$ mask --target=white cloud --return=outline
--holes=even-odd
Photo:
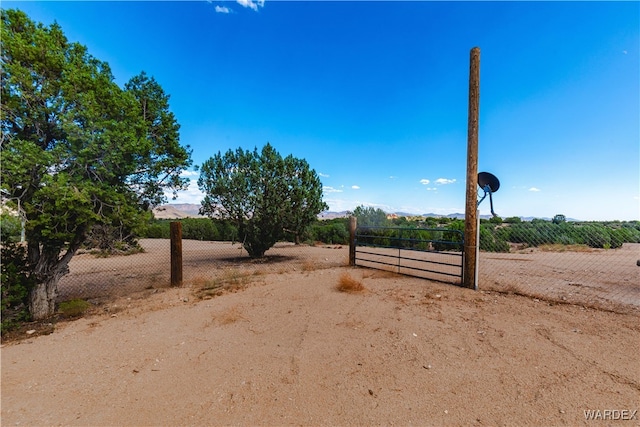
[[[325,177],[326,178],[330,177],[330,175],[318,172],[320,173],[317,174],[321,177]]]
[[[220,6],[216,5],[215,7],[215,11],[218,13],[222,13],[227,14],[231,12],[231,11],[232,10],[225,6]]]
[[[426,179],[422,179],[421,178],[420,183],[424,185],[428,185],[430,182],[430,180]]]
[[[389,176],[389,179],[395,179],[398,177],[394,176]]]
[[[360,188],[359,186],[355,185],[354,184],[351,188],[355,190],[359,190]]]
[[[246,8],[250,8],[255,11],[258,11],[259,6],[260,7],[264,7],[265,0],[255,0],[257,1],[249,0],[236,0],[236,2]]]
[[[204,198],[204,193],[202,193],[198,187],[197,182],[197,177],[198,173],[191,171],[186,171],[181,174],[184,177],[189,177],[190,181],[187,189],[182,191],[178,191],[177,196],[179,196],[174,201],[172,192],[168,190],[165,191],[165,195],[167,198],[169,203],[188,203],[199,204]]]
[[[326,193],[339,193],[343,192],[343,190],[337,189],[330,186],[323,186],[323,192]]]
[[[533,192],[540,192],[541,190],[535,187],[530,187],[528,191]]]
[[[435,187],[426,187],[426,190],[429,191],[437,191],[437,188]]]
[[[443,178],[439,178],[434,182],[437,184],[442,185],[451,184],[456,182],[456,179],[449,179]]]
[[[195,177],[199,177],[199,172],[195,171],[183,170],[180,175],[183,177],[189,177],[187,178]]]
[[[627,50],[623,50],[622,53],[626,55],[628,54],[628,51]]]

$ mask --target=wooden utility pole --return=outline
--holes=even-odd
[[[171,264],[171,286],[181,286],[183,282],[182,255],[182,227],[181,222],[170,222],[170,242]]]
[[[357,226],[357,219],[355,216],[351,216],[349,220],[349,236],[350,234],[349,243],[349,265],[352,267],[356,265],[356,238],[355,238]]]
[[[471,289],[477,289],[477,249],[479,244],[477,235],[478,225],[477,207],[478,163],[478,146],[479,112],[480,48],[474,47],[470,52],[469,98],[468,121],[467,170],[466,181],[466,196],[465,219],[463,281],[464,286]]]

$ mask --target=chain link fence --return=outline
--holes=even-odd
[[[227,241],[206,241],[183,239],[182,245],[183,285],[194,286],[205,292],[217,293],[227,285],[241,284],[261,275],[271,273],[302,272],[348,265],[348,246],[323,244],[311,245],[297,245],[287,242],[280,242],[268,250],[264,258],[258,259],[251,259],[240,243]],[[143,251],[129,255],[113,255],[105,256],[98,252],[86,252],[76,255],[69,264],[69,274],[60,279],[58,302],[77,298],[88,299],[96,299],[121,296],[140,291],[170,287],[170,239],[141,239],[139,243]]]
[[[640,257],[640,223],[585,223],[537,221],[531,222],[509,223],[482,222],[480,231],[479,289],[486,292],[495,291],[521,294],[547,301],[573,303],[586,306],[617,310],[621,308],[640,308],[640,267],[636,265]],[[331,244],[323,243],[296,245],[289,242],[280,242],[268,251],[264,259],[250,259],[240,243],[229,241],[212,241],[185,239],[182,244],[183,256],[183,283],[201,290],[206,294],[214,294],[229,284],[243,284],[267,273],[306,272],[318,269],[348,266],[348,243]],[[76,255],[70,263],[70,274],[62,278],[59,285],[59,302],[75,298],[96,299],[122,295],[145,290],[168,287],[170,283],[170,239],[146,239],[139,240],[144,251],[136,254],[104,257],[87,252]],[[333,242],[341,239],[332,237]]]
[[[536,220],[529,222],[504,224],[487,222],[481,225],[480,232],[479,289],[522,294],[549,301],[572,303],[587,306],[614,310],[640,307],[640,231],[639,222],[582,223],[574,222],[554,222]]]

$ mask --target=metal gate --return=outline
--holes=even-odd
[[[355,265],[373,268],[455,284],[462,284],[464,232],[458,230],[439,228],[364,227],[357,227],[355,233]]]

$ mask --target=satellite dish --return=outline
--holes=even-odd
[[[490,173],[486,172],[480,172],[478,175],[478,185],[484,190],[487,185],[492,193],[497,192],[500,186],[500,182],[496,176]]]
[[[484,196],[478,201],[478,206],[485,199],[488,193],[490,200],[491,212],[494,217],[498,215],[493,211],[492,193],[497,192],[500,186],[500,182],[496,176],[490,173],[486,172],[480,172],[478,175],[478,185],[482,188],[484,192]]]

